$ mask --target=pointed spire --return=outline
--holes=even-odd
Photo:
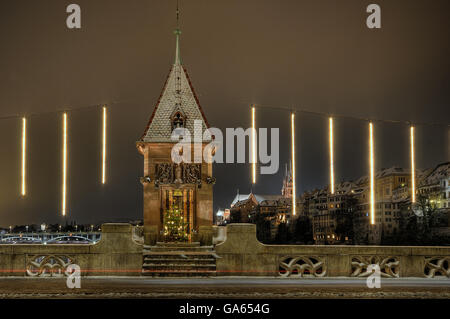
[[[291,180],[292,180],[293,172],[293,168],[292,161],[290,161],[290,166],[289,175]]]
[[[176,14],[177,24],[176,29],[174,32],[174,33],[176,36],[176,48],[175,61],[175,65],[180,65],[182,64],[181,61],[180,51],[179,40],[181,33],[181,31],[179,27],[179,9],[178,0],[177,2]]]

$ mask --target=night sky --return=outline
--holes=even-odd
[[[20,198],[21,118],[0,120],[0,226],[28,223],[61,222],[61,110],[78,108],[69,113],[69,219],[82,223],[142,218],[142,187],[139,181],[143,171],[143,159],[134,146],[144,130],[174,59],[175,47],[175,0],[72,0],[2,0],[0,4],[0,116],[39,114],[29,117],[28,197]],[[450,91],[450,4],[448,0],[419,1],[303,0],[181,0],[181,55],[209,123],[215,127],[247,127],[251,124],[248,103],[301,108],[307,110],[375,119],[441,123],[446,125],[417,125],[417,167],[427,168],[450,159],[449,105]],[[297,117],[297,163],[299,192],[328,184],[327,117],[299,113]],[[335,122],[336,180],[353,180],[367,173],[367,121],[337,118]],[[395,165],[409,167],[408,125],[404,124],[375,122],[376,162],[377,169]],[[280,172],[276,175],[259,177],[254,192],[263,194],[279,193],[284,170],[290,151],[289,112],[266,109],[257,112],[257,127],[280,127]],[[214,168],[217,179],[214,194],[214,208],[228,207],[238,188],[242,194],[250,191],[250,165],[215,164]],[[89,106],[113,102],[109,114],[107,186],[100,185],[101,108]],[[82,29],[73,31],[66,27],[66,5],[78,3],[82,11]],[[366,28],[366,6],[374,2],[381,6],[382,28],[377,30]]]

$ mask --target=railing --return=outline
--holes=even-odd
[[[43,232],[31,233],[6,233],[0,234],[0,244],[87,244],[94,243],[98,242],[101,238],[101,232],[55,232],[51,233]]]

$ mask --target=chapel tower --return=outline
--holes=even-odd
[[[143,187],[143,198],[144,236],[146,244],[152,244],[163,239],[164,231],[164,220],[167,213],[176,210],[181,212],[187,225],[187,232],[190,240],[199,241],[203,244],[210,244],[212,239],[213,207],[213,185],[215,181],[212,170],[212,163],[201,158],[194,163],[194,148],[192,143],[192,162],[178,164],[173,161],[171,155],[173,147],[178,141],[171,140],[172,132],[178,129],[186,129],[191,134],[193,143],[195,134],[210,136],[200,143],[202,154],[206,145],[211,142],[211,137],[207,130],[209,126],[186,70],[181,62],[180,47],[180,38],[181,32],[177,25],[175,32],[176,42],[175,59],[158,100],[145,130],[137,144],[138,151],[144,156],[144,174],[141,180]]]

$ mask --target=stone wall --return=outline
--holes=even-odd
[[[66,266],[71,263],[79,265],[83,276],[91,275],[108,276],[106,275],[127,276],[140,276],[142,267],[142,245],[141,245],[132,240],[133,235],[132,226],[129,224],[120,224],[103,224],[101,228],[102,232],[101,240],[95,244],[68,244],[54,245],[32,244],[0,245],[0,276],[47,276],[51,274],[58,275],[63,272]]]
[[[215,242],[225,241],[215,246],[217,261],[217,276],[270,276],[293,277],[368,277],[367,266],[371,264],[379,264],[383,277],[450,277],[450,247],[418,247],[363,246],[279,245],[265,245],[257,241],[255,224],[229,224],[226,229],[226,233],[215,228],[208,232],[208,242],[214,234]],[[83,276],[95,275],[102,276],[140,276],[142,268],[142,245],[133,240],[133,230],[130,224],[103,224],[102,229],[102,239],[96,244],[28,245],[0,245],[0,276],[39,276],[58,275],[71,263],[79,265]]]
[[[220,257],[217,261],[217,275],[222,276],[232,275],[298,277],[364,277],[369,275],[366,268],[370,264],[379,264],[381,271],[381,276],[394,278],[403,277],[450,277],[449,265],[450,261],[450,247],[400,246],[388,246],[300,245],[265,245],[256,240],[256,226],[252,224],[231,224],[227,226],[225,242],[216,245],[216,253]]]

